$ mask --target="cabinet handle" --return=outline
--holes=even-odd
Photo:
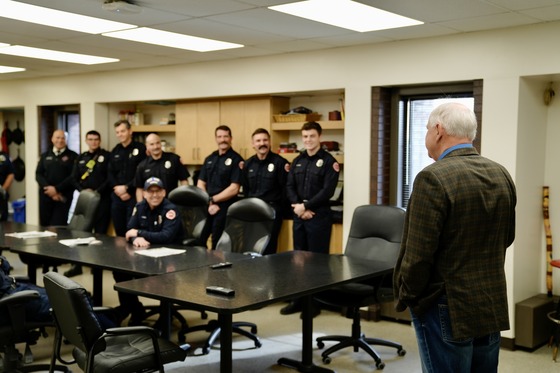
[[[195,160],[196,159],[195,156],[195,149],[193,146],[192,153],[192,159]]]
[[[200,160],[200,148],[197,148],[197,160]]]

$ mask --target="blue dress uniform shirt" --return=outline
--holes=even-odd
[[[206,182],[206,188],[209,195],[213,196],[221,192],[225,189],[232,183],[237,183],[241,185],[243,180],[240,165],[243,161],[243,158],[231,148],[222,155],[219,155],[218,151],[214,151],[211,155],[206,158],[200,172],[199,179]]]
[[[167,192],[167,194],[178,186],[179,181],[186,181],[190,175],[187,169],[181,162],[179,156],[173,153],[162,152],[162,157],[156,160],[150,156],[143,160],[138,166],[135,179],[135,186],[138,188],[143,188],[145,181],[150,177],[156,177],[163,181],[163,184]]]
[[[138,229],[138,237],[142,237],[152,244],[181,244],[183,237],[183,228],[182,221],[177,208],[173,203],[166,199],[163,199],[162,203],[152,210],[144,199],[136,205],[129,221],[127,229]]]

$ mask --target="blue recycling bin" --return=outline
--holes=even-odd
[[[25,214],[26,200],[24,199],[19,199],[12,202],[13,212],[13,220],[18,223],[25,223],[26,221],[26,212]]]

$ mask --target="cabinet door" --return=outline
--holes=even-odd
[[[177,122],[176,131],[176,153],[180,155],[184,164],[198,165],[202,164],[204,158],[216,149],[214,132],[216,127],[220,124],[220,105],[218,101],[210,102],[188,103],[176,104],[176,118]]]
[[[220,103],[221,123],[227,125],[232,129],[233,141],[233,147],[245,160],[253,154],[251,136],[254,130],[260,127],[270,130],[271,112],[271,107],[270,98],[265,98],[261,99],[229,100]]]

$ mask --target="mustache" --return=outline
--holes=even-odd
[[[261,149],[266,149],[270,148],[266,145],[260,145],[262,146],[258,147],[259,151]]]

